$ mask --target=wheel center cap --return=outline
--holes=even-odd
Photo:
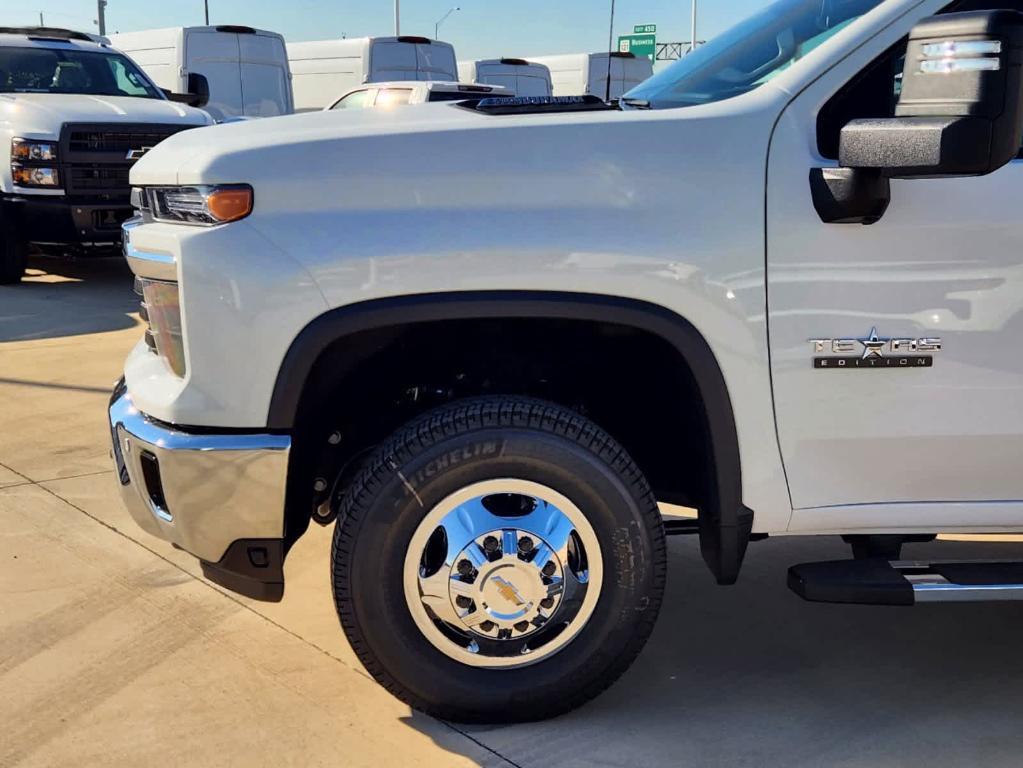
[[[560,557],[535,533],[510,528],[489,532],[470,541],[455,558],[451,576],[453,588],[449,592],[452,608],[468,629],[478,634],[499,639],[507,639],[528,634],[541,626],[553,616],[560,603],[564,572]]]
[[[480,596],[483,609],[499,622],[516,621],[532,613],[540,598],[537,594],[544,589],[538,572],[529,574],[530,566],[513,562],[499,561],[494,568],[480,575]]]
[[[513,583],[498,574],[490,578],[491,583],[496,584],[497,593],[507,602],[511,603],[516,607],[524,605],[526,601],[521,595]]]

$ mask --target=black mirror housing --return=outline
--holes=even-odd
[[[992,121],[976,118],[905,118],[852,121],[842,129],[839,156],[841,166],[854,169],[877,169],[889,177],[915,177],[989,174],[1006,163],[1018,150],[994,166],[992,157],[993,127]]]
[[[989,174],[1006,164],[1016,155],[1023,140],[1023,13],[1005,10],[945,14],[925,19],[911,30],[896,117],[890,119],[850,121],[841,131],[839,161],[845,167],[875,169],[893,178]]]
[[[194,107],[200,108],[208,104],[210,97],[210,89],[208,79],[202,74],[193,72],[188,74],[188,95],[193,99],[187,103]]]
[[[188,78],[188,93],[178,94],[164,88],[160,89],[171,102],[182,103],[199,109],[209,103],[210,94],[208,80],[204,75],[197,73],[189,73]]]

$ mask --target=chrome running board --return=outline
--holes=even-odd
[[[788,585],[794,592],[808,601],[821,602],[908,606],[920,603],[949,602],[986,602],[1023,600],[1023,561],[962,561],[952,562],[888,561],[881,559],[869,559],[798,564],[789,569]]]

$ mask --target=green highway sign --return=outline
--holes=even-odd
[[[655,24],[649,24],[645,25],[634,25],[634,34],[652,34],[656,33],[657,28]]]
[[[653,62],[656,52],[656,39],[654,34],[636,34],[632,35],[623,35],[618,38],[618,51],[622,53],[633,53],[637,58],[645,56]]]

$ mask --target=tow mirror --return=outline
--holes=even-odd
[[[204,75],[197,73],[189,73],[188,78],[188,93],[179,94],[174,93],[167,89],[161,89],[169,100],[179,103],[183,103],[193,107],[200,108],[208,104],[210,96],[209,84],[207,79]]]
[[[871,224],[882,216],[890,200],[889,178],[923,178],[982,175],[996,171],[1016,156],[1023,141],[1023,12],[998,10],[931,16],[915,26],[910,34],[900,95],[894,118],[853,120],[840,131],[839,169],[812,169],[811,184],[815,206],[824,222]]]
[[[188,93],[195,98],[189,105],[197,108],[202,107],[209,103],[210,95],[210,89],[208,80],[205,75],[193,72],[188,74]]]

